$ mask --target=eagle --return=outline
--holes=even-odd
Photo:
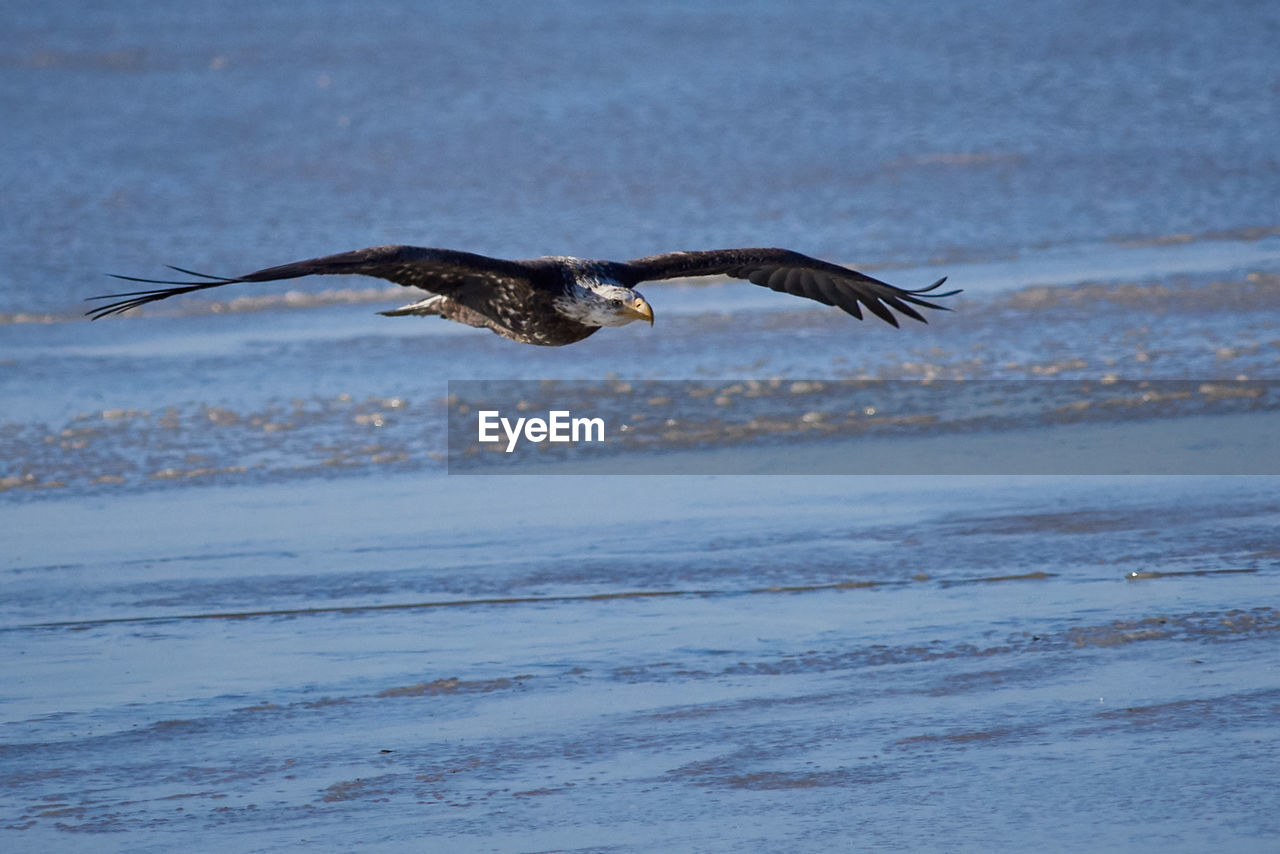
[[[85,313],[95,320],[178,295],[234,284],[285,280],[314,275],[351,274],[375,277],[427,292],[427,297],[379,314],[390,316],[436,316],[483,329],[518,342],[544,346],[562,346],[581,341],[605,326],[620,326],[639,320],[654,322],[651,305],[634,287],[642,282],[706,276],[727,276],[836,307],[862,320],[862,308],[897,328],[895,312],[921,322],[928,322],[915,307],[943,310],[947,308],[921,298],[942,299],[961,291],[934,293],[947,278],[919,290],[904,290],[854,270],[784,249],[756,248],[671,252],[620,262],[551,256],[520,260],[506,260],[455,250],[398,245],[385,245],[303,260],[234,277],[213,276],[177,267],[168,268],[194,280],[161,280],[111,274],[118,279],[166,287],[89,297],[93,300],[114,300]]]

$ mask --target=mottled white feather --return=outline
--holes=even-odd
[[[563,296],[557,297],[553,302],[555,309],[564,317],[591,327],[612,327],[623,326],[640,318],[626,308],[641,296],[635,289],[624,286],[578,259],[563,259],[575,262],[572,266],[574,272],[572,285]]]

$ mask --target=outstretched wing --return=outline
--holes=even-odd
[[[530,287],[529,269],[519,263],[459,251],[395,245],[368,248],[286,264],[231,278],[211,276],[176,267],[169,268],[204,281],[171,281],[112,275],[122,280],[168,286],[155,289],[90,297],[90,300],[116,300],[86,313],[94,319],[124,312],[149,303],[192,292],[231,284],[282,280],[314,275],[338,274],[363,275],[385,279],[401,285],[415,287],[437,294],[471,296],[476,291],[487,292],[500,287]]]
[[[631,260],[620,266],[630,285],[644,281],[714,275],[724,275],[840,308],[862,320],[862,307],[896,327],[899,323],[890,308],[921,322],[928,322],[913,306],[942,310],[948,308],[920,298],[924,293],[935,299],[953,296],[961,291],[932,293],[946,281],[944,277],[928,287],[917,290],[901,289],[853,270],[783,249],[729,249],[668,253]]]

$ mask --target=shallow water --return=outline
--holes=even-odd
[[[0,291],[0,846],[15,851],[327,850],[574,851],[1267,851],[1274,847],[1280,494],[1276,383],[1280,378],[1280,258],[1273,88],[1277,9],[1251,4],[1049,4],[1026,16],[994,3],[833,7],[827,4],[600,7],[585,3],[350,6],[301,2],[170,11],[140,4],[56,4],[23,10],[0,37],[0,98],[8,113]],[[737,282],[649,285],[658,325],[608,330],[565,350],[530,348],[448,323],[375,316],[405,296],[374,281],[338,279],[212,293],[99,324],[81,321],[82,298],[113,288],[102,272],[153,275],[167,262],[227,274],[326,252],[396,240],[517,257],[560,252],[622,258],[675,248],[776,244],[850,263],[907,286],[951,276],[955,311],[897,330]],[[616,396],[638,430],[626,457],[643,470],[702,474],[623,476],[616,457],[577,477],[552,455],[520,476],[450,474],[448,427],[461,389],[538,387],[587,407]]]
[[[1277,828],[1266,797],[1274,764],[1276,536],[1280,501],[1272,479],[556,478],[553,495],[613,511],[618,520],[602,538],[595,514],[572,514],[535,478],[425,480],[412,475],[312,483],[303,494],[287,486],[191,489],[104,501],[44,501],[13,507],[19,566],[5,574],[6,823],[37,847],[164,849],[191,832],[247,850],[280,850],[303,841],[395,851],[445,837],[459,850],[746,850],[910,843],[926,851],[1031,846],[1189,850],[1211,840],[1264,851]]]
[[[623,259],[672,249],[781,244],[834,260],[876,267],[1004,258],[1038,247],[1275,228],[1277,117],[1272,56],[1280,11],[1254,3],[1110,4],[1049,3],[1022,15],[994,2],[835,6],[826,3],[653,5],[622,10],[569,0],[537,5],[481,1],[463,9],[391,3],[343,9],[312,0],[272,6],[237,0],[197,13],[139,3],[29,5],[0,33],[0,98],[9,117],[3,187],[9,207],[0,252],[0,311],[59,311],[102,289],[102,272],[148,275],[164,262],[228,275],[314,255],[388,242],[450,247],[507,257],[559,254]]]

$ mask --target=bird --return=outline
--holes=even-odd
[[[553,256],[519,260],[500,259],[456,250],[388,244],[303,260],[232,277],[215,276],[169,265],[169,269],[195,280],[167,280],[108,274],[120,280],[166,286],[154,289],[101,295],[88,300],[115,300],[85,312],[93,321],[183,294],[235,284],[284,280],[314,275],[347,274],[371,276],[427,292],[428,296],[381,314],[388,316],[434,316],[488,330],[516,342],[544,346],[563,346],[583,340],[601,328],[655,320],[651,305],[634,287],[643,282],[706,276],[728,276],[839,308],[861,320],[863,308],[894,327],[900,326],[894,312],[921,322],[928,322],[915,307],[950,310],[926,299],[948,298],[962,291],[935,292],[947,277],[917,291],[898,288],[852,269],[784,249],[752,248],[670,252],[621,262]]]

